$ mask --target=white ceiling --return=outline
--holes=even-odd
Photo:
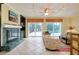
[[[29,16],[34,17],[44,17],[44,13],[43,13],[45,8],[48,8],[49,9],[49,13],[48,17],[65,17],[70,16],[79,15],[79,3],[69,3],[71,4],[65,3],[34,3],[36,4],[32,3],[8,3],[8,5],[15,9],[19,12],[26,17],[31,17]]]

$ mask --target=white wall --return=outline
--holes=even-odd
[[[2,25],[5,23],[18,25],[20,24],[19,19],[18,22],[18,23],[10,21],[9,20],[9,10],[11,10],[18,14],[18,18],[19,18],[19,13],[18,13],[14,10],[9,7],[8,5],[4,4],[2,4]]]
[[[69,17],[65,17],[63,18],[62,29],[62,34],[65,33],[69,26],[73,26],[77,31],[79,34],[79,16],[75,15],[76,16]]]
[[[78,33],[79,33],[79,16],[75,16],[73,17],[72,18],[72,25],[74,26]]]
[[[10,24],[20,25],[20,14],[14,10],[9,7],[8,5],[4,4],[2,4],[1,11],[1,46],[3,46],[3,26],[5,23]],[[11,10],[18,14],[18,23],[10,21],[9,20],[9,10]]]
[[[69,27],[70,26],[72,25],[72,18],[70,17],[63,17],[63,20],[61,30],[62,34],[66,32],[66,31]]]

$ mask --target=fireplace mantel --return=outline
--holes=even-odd
[[[14,25],[4,24],[4,26],[2,27],[7,28],[22,28],[22,26],[18,25]]]

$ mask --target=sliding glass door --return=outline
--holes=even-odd
[[[52,35],[50,36],[59,37],[61,34],[61,22],[48,22],[47,25],[47,31]]]
[[[34,31],[35,33],[35,24],[33,23],[29,23],[28,26],[28,36],[34,36],[35,35]]]
[[[47,27],[47,31],[51,34],[51,36],[55,37],[59,37],[61,34],[61,22],[47,22],[46,27],[47,25],[46,29]],[[28,36],[42,36],[42,25],[43,27],[42,23],[28,23]]]
[[[36,31],[35,35],[36,34],[35,36],[42,36],[42,23],[36,23],[36,28],[34,29],[36,29],[35,33]]]
[[[42,23],[28,23],[28,36],[42,36]]]

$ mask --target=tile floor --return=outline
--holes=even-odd
[[[11,55],[69,55],[71,53],[67,52],[61,52],[51,51],[47,51],[44,46],[43,42],[42,37],[30,37],[26,39],[20,44],[15,48],[13,49],[9,52],[0,52],[0,54]]]

